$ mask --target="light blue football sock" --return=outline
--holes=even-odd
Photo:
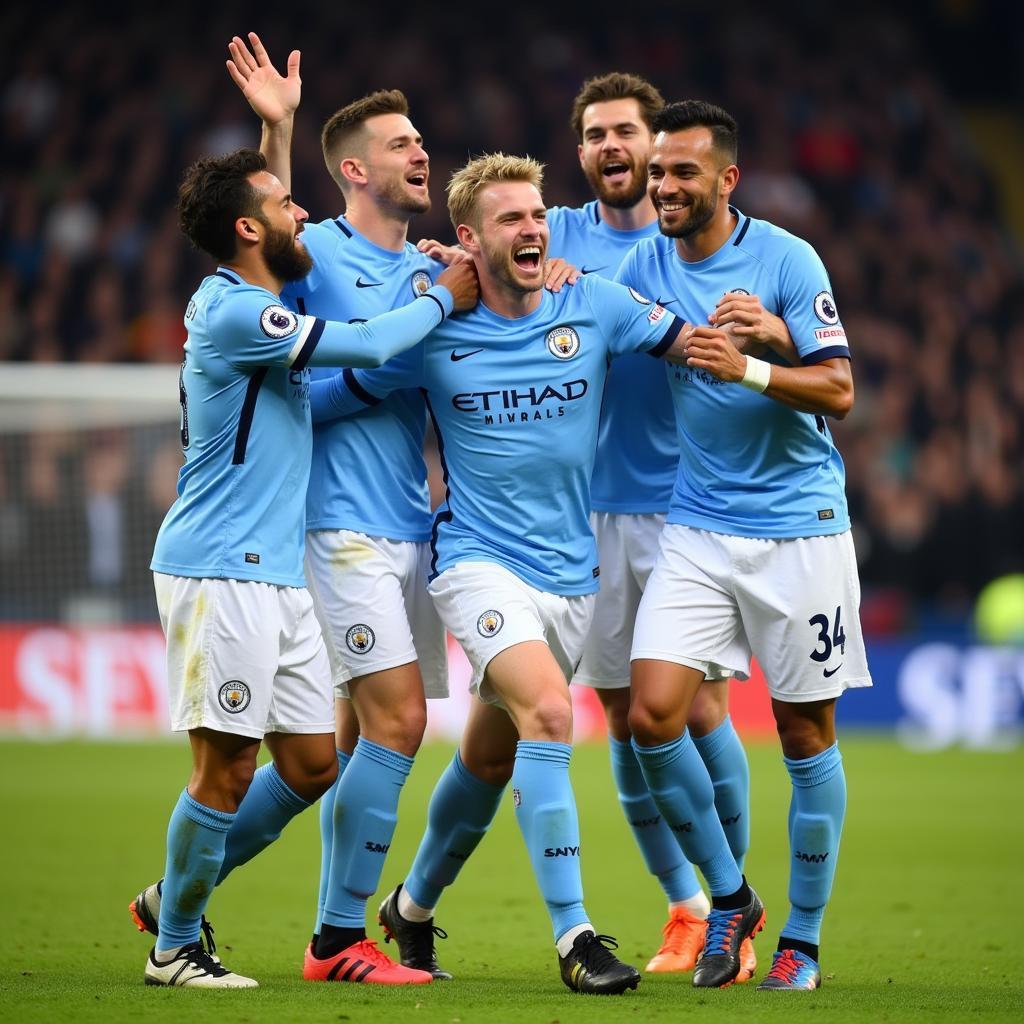
[[[224,856],[226,837],[236,815],[207,807],[194,800],[185,789],[181,794],[170,818],[167,837],[167,858],[161,888],[161,901],[156,949],[158,954],[199,941],[200,921],[217,879]]]
[[[781,935],[818,945],[821,924],[834,879],[846,804],[846,785],[841,756],[836,743],[824,751],[810,758],[797,760],[783,758],[792,782],[792,796],[789,815],[791,862],[789,893],[791,911]]]
[[[337,791],[334,810],[334,834],[329,879],[322,922],[339,928],[365,928],[366,902],[377,888],[396,825],[399,796],[413,763],[413,759],[360,736]]]
[[[563,743],[538,741],[518,741],[512,779],[515,815],[526,844],[535,875],[550,916],[556,941],[571,928],[586,923],[580,868],[580,840],[577,810],[569,776],[571,746]]]
[[[249,788],[240,804],[226,839],[223,861],[216,884],[220,884],[232,870],[247,862],[277,839],[290,820],[300,812],[310,806],[309,802],[299,796],[283,780],[271,761],[257,769]]]
[[[321,859],[317,911],[314,932],[319,933],[321,926],[329,881],[334,837],[334,817],[336,796],[344,771],[353,756],[341,750],[336,750],[338,766],[338,775],[331,787],[320,799],[319,817],[321,845]]]
[[[714,790],[705,765],[685,730],[676,740],[654,747],[640,747],[633,738],[633,746],[652,797],[687,859],[703,873],[712,897],[730,895],[741,888],[743,881],[714,806]]]
[[[621,805],[649,871],[657,878],[671,903],[679,903],[694,896],[702,889],[692,866],[685,858],[679,846],[651,796],[631,742],[618,740],[609,735],[609,750],[613,776]]]
[[[713,785],[715,806],[737,866],[742,871],[749,844],[750,824],[749,795],[749,766],[744,748],[728,715],[721,724],[705,736],[691,737],[705,765]]]
[[[465,766],[457,750],[454,757],[434,788],[428,809],[427,826],[404,885],[405,892],[420,907],[427,911],[436,907],[444,889],[452,883],[489,828],[498,809],[505,787],[491,785],[474,776]]]

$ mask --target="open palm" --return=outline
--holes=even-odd
[[[255,113],[268,125],[273,125],[292,117],[299,104],[301,95],[300,52],[294,49],[289,55],[287,63],[287,76],[282,76],[272,64],[265,48],[255,32],[250,32],[248,36],[251,50],[240,37],[235,36],[229,44],[230,59],[225,63],[233,80],[240,89]]]

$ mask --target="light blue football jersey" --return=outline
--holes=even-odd
[[[340,324],[287,310],[277,295],[249,284],[232,271],[222,268],[202,281],[184,314],[187,332],[180,381],[182,445],[186,459],[178,478],[178,496],[158,532],[151,569],[164,573],[193,577],[218,577],[303,587],[305,497],[310,465],[311,431],[309,403],[310,365],[376,365],[422,339],[452,308],[451,294],[443,287],[432,288],[428,295],[368,324]]]
[[[426,420],[423,398],[416,389],[393,392],[385,401],[356,415],[314,427],[312,464],[307,499],[307,529],[348,529],[396,540],[425,542],[430,536],[432,519],[423,450]],[[360,234],[344,217],[307,227],[302,238],[314,260],[314,269],[305,278],[286,287],[283,297],[294,310],[306,311],[331,320],[352,322],[364,320],[407,304],[430,285],[445,268],[407,243],[399,253],[381,248]],[[315,369],[312,378],[334,375],[332,370]]]
[[[627,514],[667,513],[679,458],[675,419],[665,366],[643,355],[629,354],[615,361],[608,374],[598,438],[598,448],[591,488],[592,508],[598,511]],[[548,209],[549,255],[564,258],[585,273],[596,273],[613,280],[623,258],[639,240],[659,236],[657,221],[635,231],[618,231],[601,219],[597,200],[575,209],[560,207]]]
[[[500,564],[537,589],[563,595],[587,594],[598,590],[597,549],[589,526],[590,486],[604,384],[610,358],[629,352],[665,353],[683,326],[668,311],[594,274],[556,294],[543,291],[538,309],[525,317],[510,320],[480,306],[441,325],[422,344],[375,371],[346,370],[331,381],[318,381],[313,389],[313,417],[344,414],[361,403],[372,404],[398,387],[422,386],[438,439],[447,494],[433,521],[433,574],[465,561],[491,561]]]
[[[724,383],[702,371],[679,366],[668,368],[680,444],[680,461],[667,522],[745,537],[788,538],[835,534],[849,529],[844,466],[823,417],[797,411],[737,384]],[[661,237],[641,242],[621,264],[618,279],[666,305],[683,320],[702,325],[726,292],[757,294],[768,311],[784,319],[805,366],[850,354],[824,266],[810,244],[765,221],[755,220],[733,210],[738,222],[724,246],[703,261],[688,264],[677,255],[673,239]]]

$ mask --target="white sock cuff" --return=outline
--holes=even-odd
[[[572,950],[575,939],[580,935],[588,931],[596,931],[589,922],[585,922],[571,928],[558,938],[556,945],[557,950],[560,956],[564,958]]]
[[[398,891],[397,902],[397,908],[399,913],[405,920],[418,923],[427,922],[433,918],[434,908],[423,908],[413,901],[404,886]]]

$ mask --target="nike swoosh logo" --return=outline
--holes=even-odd
[[[365,282],[361,277],[357,277],[356,287],[361,289],[381,286],[384,282]]]
[[[477,354],[483,351],[482,347],[481,349],[472,350],[467,352],[459,353],[453,350],[450,355],[451,361],[456,362]]]
[[[655,300],[656,304],[665,307],[676,302],[678,300],[671,299],[667,300],[659,298]]]
[[[839,663],[841,664],[830,670],[828,669],[823,669],[823,674],[824,678],[828,678],[835,674],[842,666],[843,663]]]
[[[581,275],[584,275],[597,272],[606,269],[606,267],[602,266],[595,268],[589,268],[585,266],[581,270]]]

